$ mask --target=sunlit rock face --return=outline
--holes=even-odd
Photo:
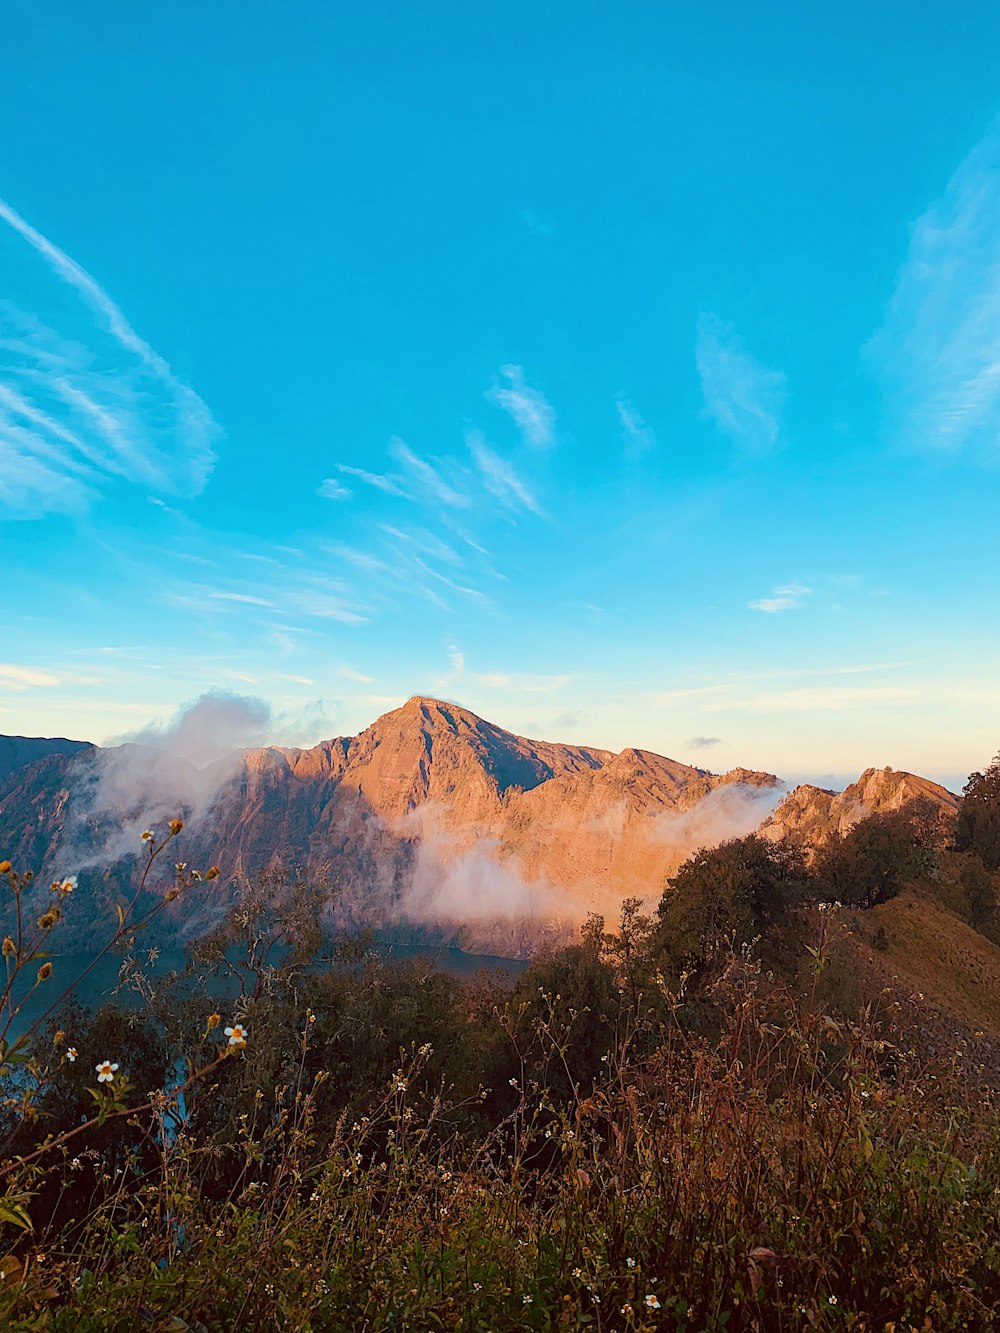
[[[923,778],[871,769],[841,795],[802,786],[788,795],[777,777],[740,768],[720,776],[635,747],[618,752],[521,738],[452,703],[416,696],[354,737],[335,738],[308,749],[268,747],[237,752],[198,770],[181,756],[153,756],[140,745],[52,755],[24,766],[0,785],[0,854],[40,870],[42,883],[58,874],[82,874],[65,937],[91,935],[135,877],[139,831],[155,818],[182,812],[189,822],[176,848],[190,866],[218,864],[223,871],[211,894],[185,900],[170,921],[174,934],[194,935],[213,925],[230,901],[223,886],[277,867],[303,867],[330,889],[325,913],[344,926],[374,926],[402,939],[450,941],[476,951],[523,955],[544,942],[565,939],[593,910],[614,918],[625,896],[656,903],[668,877],[693,850],[754,831],[817,843],[871,811],[896,808],[918,795],[954,810],[958,799]]]
[[[954,820],[961,802],[960,797],[928,779],[903,771],[869,768],[856,781],[838,793],[807,784],[799,786],[789,793],[762,825],[762,835],[775,839],[787,837],[815,849],[835,836],[843,834],[868,815],[894,812],[917,801],[944,829]]]

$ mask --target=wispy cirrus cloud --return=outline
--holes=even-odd
[[[10,517],[82,511],[108,485],[119,479],[164,494],[190,496],[201,491],[214,465],[221,431],[205,403],[134,330],[122,311],[87,271],[0,199],[0,255],[6,286],[0,340],[0,501]]]
[[[696,363],[701,382],[705,411],[718,427],[742,448],[752,453],[762,453],[772,448],[777,441],[782,410],[787,397],[786,379],[783,373],[767,368],[748,351],[732,328],[712,314],[704,313],[698,320],[696,339]]]
[[[440,460],[430,461],[419,456],[400,438],[394,436],[390,443],[391,450],[415,483],[431,499],[449,507],[468,508],[470,503],[468,497],[443,475],[443,466]]]
[[[317,489],[317,494],[323,498],[335,501],[345,500],[352,497],[353,492],[347,487],[332,478],[325,478]]]
[[[640,457],[654,449],[656,444],[655,432],[646,423],[627,398],[619,397],[616,401],[616,409],[622,429],[622,438],[627,456],[633,458]]]
[[[344,464],[337,464],[334,468],[343,475],[351,476],[376,489],[387,495],[407,499],[412,498],[402,485],[401,480],[388,475],[375,473],[359,468]]]
[[[509,382],[506,388],[495,384],[486,394],[487,399],[500,407],[514,420],[527,444],[537,448],[549,448],[555,441],[555,412],[541,391],[528,385],[525,380],[523,368],[518,365],[508,364],[501,367],[500,375]]]
[[[885,390],[889,416],[905,443],[922,447],[957,448],[978,443],[995,449],[1000,433],[1000,229],[1000,124],[964,159],[940,196],[916,221],[884,322],[866,349]]]
[[[14,690],[22,690],[34,687],[54,688],[60,684],[59,678],[46,671],[35,668],[28,668],[12,664],[0,663],[0,686]]]
[[[543,516],[543,510],[527,486],[518,476],[511,465],[489,446],[481,432],[469,430],[466,434],[466,442],[479,469],[487,490],[503,503],[512,508],[524,508],[539,516]]]
[[[802,584],[792,583],[776,587],[770,596],[752,601],[747,604],[750,609],[769,614],[773,614],[795,609],[801,607],[805,599],[813,593],[811,588]]]

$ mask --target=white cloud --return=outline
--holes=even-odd
[[[619,398],[616,402],[616,408],[622,428],[622,436],[627,456],[639,457],[654,449],[656,442],[655,434],[627,399]]]
[[[539,516],[543,516],[543,510],[527,487],[516,474],[510,464],[489,447],[479,431],[466,432],[466,442],[481,473],[487,490],[504,503],[516,508],[523,507]]]
[[[1000,128],[995,128],[961,163],[942,195],[916,221],[883,326],[866,348],[886,391],[890,417],[906,444],[950,448],[979,444],[994,448],[1000,436],[1000,228]]]
[[[391,496],[408,499],[412,498],[406,490],[402,487],[397,479],[383,474],[376,474],[366,470],[343,464],[337,464],[335,469],[342,474],[351,476],[376,489]]]
[[[487,399],[501,407],[516,423],[526,443],[539,448],[551,447],[555,438],[555,412],[542,393],[526,384],[522,366],[509,364],[501,367],[500,374],[509,381],[509,387],[495,386],[486,393]]]
[[[348,499],[353,495],[352,491],[332,478],[325,478],[317,489],[317,494],[323,498],[336,501]]]
[[[697,327],[696,356],[706,414],[742,448],[757,454],[769,450],[777,441],[781,411],[787,396],[785,375],[764,366],[746,350],[733,330],[714,315],[705,313],[700,316]]]
[[[47,672],[32,668],[27,668],[9,664],[0,663],[0,685],[15,690],[22,690],[34,686],[51,688],[59,685],[59,679]]]
[[[789,584],[775,588],[772,595],[768,597],[752,601],[748,605],[750,609],[772,614],[799,608],[803,603],[804,599],[812,594],[812,589],[806,586],[798,584]]]
[[[421,489],[433,499],[449,507],[467,508],[469,504],[468,498],[442,477],[440,471],[431,463],[415,454],[400,437],[393,437],[390,443],[391,450]]]
[[[133,329],[120,309],[85,270],[0,199],[0,257],[5,273],[4,319],[0,339],[0,502],[11,517],[82,511],[113,479],[125,480],[156,492],[189,496],[201,491],[216,461],[215,445],[221,433],[205,403]],[[24,285],[21,292],[11,290],[16,279]]]

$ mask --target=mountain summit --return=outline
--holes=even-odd
[[[449,701],[415,696],[353,737],[338,737],[307,749],[267,747],[237,753],[206,770],[139,746],[44,756],[0,782],[0,838],[3,854],[48,876],[93,866],[84,878],[96,908],[113,899],[120,876],[108,868],[133,842],[112,841],[111,832],[183,810],[189,818],[183,849],[189,864],[218,863],[228,878],[240,878],[280,864],[321,868],[338,890],[338,911],[351,922],[375,925],[399,934],[427,932],[490,952],[525,952],[541,930],[580,922],[590,910],[616,916],[624,896],[656,900],[667,877],[693,850],[764,827],[771,835],[821,839],[869,811],[919,795],[952,812],[958,799],[920,777],[871,769],[841,795],[805,786],[788,795],[776,775],[738,768],[721,776],[636,747],[615,751],[522,738]]]

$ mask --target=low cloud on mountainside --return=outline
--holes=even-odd
[[[77,780],[71,795],[74,824],[79,829],[96,821],[113,829],[99,846],[80,852],[71,847],[63,850],[63,859],[68,863],[75,856],[73,871],[136,853],[142,830],[180,814],[194,826],[206,822],[219,799],[241,771],[243,750],[273,744],[306,726],[305,720],[274,716],[270,705],[262,699],[214,690],[181,707],[166,723],[154,723],[97,751],[77,771]]]
[[[690,809],[680,812],[666,811],[653,817],[656,838],[688,855],[703,848],[709,848],[729,839],[744,837],[754,832],[783,799],[788,789],[784,784],[763,788],[736,783],[717,786]]]

